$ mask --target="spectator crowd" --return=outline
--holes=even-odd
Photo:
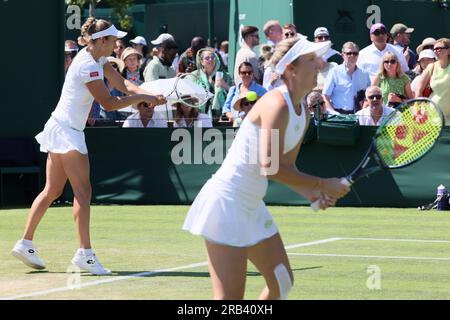
[[[260,38],[260,29],[256,26],[241,26],[233,71],[229,69],[228,40],[209,48],[208,41],[198,35],[193,38],[189,48],[181,52],[174,36],[165,32],[150,42],[151,48],[144,37],[139,36],[129,41],[129,45],[122,39],[116,41],[113,55],[107,59],[124,77],[137,85],[162,79],[170,79],[182,74],[190,73],[215,96],[197,109],[179,102],[153,110],[143,104],[108,113],[99,103],[94,102],[88,122],[90,126],[115,123],[125,127],[166,127],[172,122],[172,127],[186,127],[239,126],[256,101],[267,92],[283,84],[281,76],[274,71],[278,58],[272,55],[276,46],[285,39],[305,37],[292,22],[281,25],[277,20],[270,20],[261,28],[266,40],[263,44]],[[323,121],[329,115],[357,115],[360,125],[378,126],[401,102],[417,97],[428,97],[438,104],[444,113],[446,125],[450,125],[450,39],[425,38],[415,50],[409,47],[415,29],[398,22],[389,29],[383,23],[376,23],[369,30],[371,45],[361,49],[358,44],[351,41],[345,42],[340,51],[331,48],[320,60],[318,67],[317,87],[303,101],[313,115],[319,110]],[[65,44],[65,69],[66,73],[79,49],[75,42],[68,40]],[[313,35],[315,42],[332,41],[331,34],[327,28],[323,26],[317,28]],[[122,94],[105,82],[112,95],[117,96]],[[254,49],[259,46],[259,53]]]

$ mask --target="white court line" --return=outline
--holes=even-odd
[[[293,256],[307,256],[328,257],[336,257],[357,258],[365,258],[386,259],[391,259],[412,260],[429,260],[446,261],[450,261],[450,258],[445,258],[423,257],[413,257],[391,256],[382,256],[360,255],[356,255],[334,254],[314,254],[294,253],[288,253],[288,255]]]
[[[132,274],[125,276],[118,276],[113,278],[109,278],[80,284],[76,286],[76,290],[77,289],[94,286],[102,284],[115,282],[120,281],[127,280],[131,278],[136,278],[149,276],[163,273],[176,271],[195,268],[198,267],[207,266],[208,262],[200,262],[202,263],[191,264],[189,265],[162,270],[158,270]],[[47,295],[49,294],[74,290],[74,287],[67,286],[63,287],[46,290],[6,297],[0,297],[0,300],[13,300],[26,298],[30,298]],[[297,244],[286,246],[286,250],[299,247],[303,247],[315,245],[328,242],[336,241],[341,238],[329,238],[331,239],[326,239],[312,242]]]
[[[409,239],[395,239],[375,238],[356,238],[347,237],[343,238],[338,238],[341,240],[352,240],[371,241],[383,241],[402,242],[413,242],[432,243],[449,243],[450,245],[450,241],[446,240],[429,240]]]

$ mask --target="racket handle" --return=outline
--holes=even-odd
[[[320,209],[320,203],[321,199],[319,197],[319,199],[312,203],[311,203],[310,207],[314,212],[318,212]],[[341,177],[340,183],[346,186],[350,187],[351,185],[351,183],[347,178],[343,177],[342,179]]]

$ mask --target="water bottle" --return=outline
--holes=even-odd
[[[445,200],[446,200],[446,197],[444,197],[445,191],[446,193],[446,187],[442,184],[437,187],[437,197],[439,198],[437,206],[437,210],[439,210],[441,211],[446,209],[447,204]]]

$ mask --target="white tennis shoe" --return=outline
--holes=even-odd
[[[29,246],[28,245],[24,245],[21,240],[19,240],[14,247],[11,252],[12,255],[23,262],[26,265],[34,269],[41,270],[46,268],[45,263],[38,257],[37,250],[33,245]]]
[[[87,271],[94,275],[110,275],[113,273],[108,269],[104,268],[103,266],[99,261],[95,254],[90,255],[86,256],[82,254],[78,253],[76,253],[71,262],[82,270]]]

